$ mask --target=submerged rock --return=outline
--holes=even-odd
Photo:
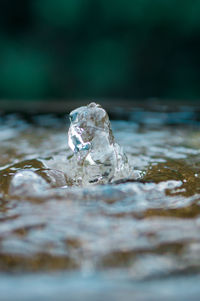
[[[95,183],[107,183],[122,178],[130,176],[130,170],[127,157],[120,146],[115,141],[112,131],[108,115],[104,109],[99,105],[95,103],[90,103],[89,105],[78,108],[70,113],[69,117],[71,122],[68,134],[68,144],[74,154],[70,162],[72,170],[74,168],[74,179],[79,183],[85,185]]]

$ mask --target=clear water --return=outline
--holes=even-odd
[[[79,185],[86,186],[96,184],[105,184],[113,182],[117,180],[127,178],[134,174],[133,167],[130,173],[130,170],[127,157],[120,146],[116,142],[113,135],[108,115],[107,113],[100,105],[93,102],[86,106],[82,106],[74,110],[70,114],[70,125],[68,133],[68,144],[73,152],[72,158],[68,160],[67,169],[75,171],[71,177],[72,182],[76,181]]]
[[[14,115],[0,116],[0,123],[0,262],[0,289],[2,300],[65,300],[67,296],[72,300],[101,300],[120,300],[124,298],[132,300],[134,294],[136,300],[197,300],[200,295],[200,288],[198,284],[200,279],[200,129],[198,117],[192,108],[180,109],[176,113],[154,111],[135,110],[130,113],[128,120],[113,120],[111,124],[116,140],[123,147],[134,170],[140,176],[141,180],[86,187],[74,186],[65,175],[67,171],[67,162],[71,155],[67,142],[67,133],[66,118],[52,115],[37,115],[24,118]],[[22,170],[28,170],[48,181],[48,187],[41,186],[38,193],[34,193],[33,183],[27,183],[26,192],[13,195],[10,184],[15,174]]]

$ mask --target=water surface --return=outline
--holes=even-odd
[[[53,115],[20,116],[12,114],[0,116],[0,273],[0,289],[4,300],[55,300],[56,295],[63,301],[68,294],[71,300],[78,300],[84,297],[90,300],[99,300],[100,296],[109,300],[117,300],[126,296],[129,300],[133,294],[140,300],[168,300],[175,298],[179,300],[198,299],[200,292],[198,285],[200,273],[200,125],[195,111],[191,108],[178,108],[177,112],[136,110],[129,113],[127,120],[112,120],[112,128],[117,141],[124,148],[134,172],[138,174],[138,181],[119,181],[115,184],[99,185],[88,187],[76,187],[67,179],[67,163],[71,153],[67,145],[67,131],[66,118]],[[30,170],[44,178],[49,184],[50,188],[32,194],[32,183],[28,184],[28,194],[14,195],[10,193],[10,184],[14,175],[23,169]]]

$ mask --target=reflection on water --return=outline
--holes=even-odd
[[[32,285],[37,284],[43,273],[52,272],[52,277],[46,281],[54,292],[63,291],[64,279],[68,282],[68,291],[76,296],[75,283],[77,278],[77,287],[81,283],[80,276],[88,277],[85,285],[89,288],[93,287],[93,292],[106,288],[112,300],[112,291],[119,289],[118,282],[123,283],[120,291],[129,294],[131,289],[138,291],[142,287],[149,287],[149,300],[153,300],[152,283],[159,283],[160,288],[168,289],[172,283],[184,283],[181,277],[190,277],[185,281],[190,292],[200,293],[195,290],[191,278],[200,273],[200,164],[200,134],[198,121],[193,111],[172,113],[149,112],[143,111],[133,111],[128,121],[112,121],[112,127],[117,141],[123,146],[132,167],[139,176],[139,180],[121,181],[112,184],[83,187],[74,186],[69,177],[68,164],[71,153],[67,145],[67,130],[64,119],[53,116],[33,116],[29,119],[13,115],[1,116],[0,121],[0,268],[1,273],[0,282],[4,283],[4,300],[24,300],[22,290],[16,296],[11,290],[6,297],[5,287],[18,286],[20,281],[28,282],[24,292],[25,297],[28,289],[33,294]],[[17,174],[22,171],[30,171],[34,176],[16,190],[11,187]],[[179,291],[171,288],[175,297],[185,297]],[[49,296],[49,288],[43,285],[46,294],[42,300]],[[33,282],[23,278],[28,272]],[[58,274],[62,272],[62,282],[58,282]],[[164,296],[158,293],[158,299]],[[3,283],[0,287],[3,292]]]

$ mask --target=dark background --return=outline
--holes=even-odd
[[[143,99],[151,97],[157,97],[163,99],[196,100],[200,99],[200,0],[21,0],[17,1],[0,0],[0,99],[9,100],[39,100],[103,98],[128,99]]]

